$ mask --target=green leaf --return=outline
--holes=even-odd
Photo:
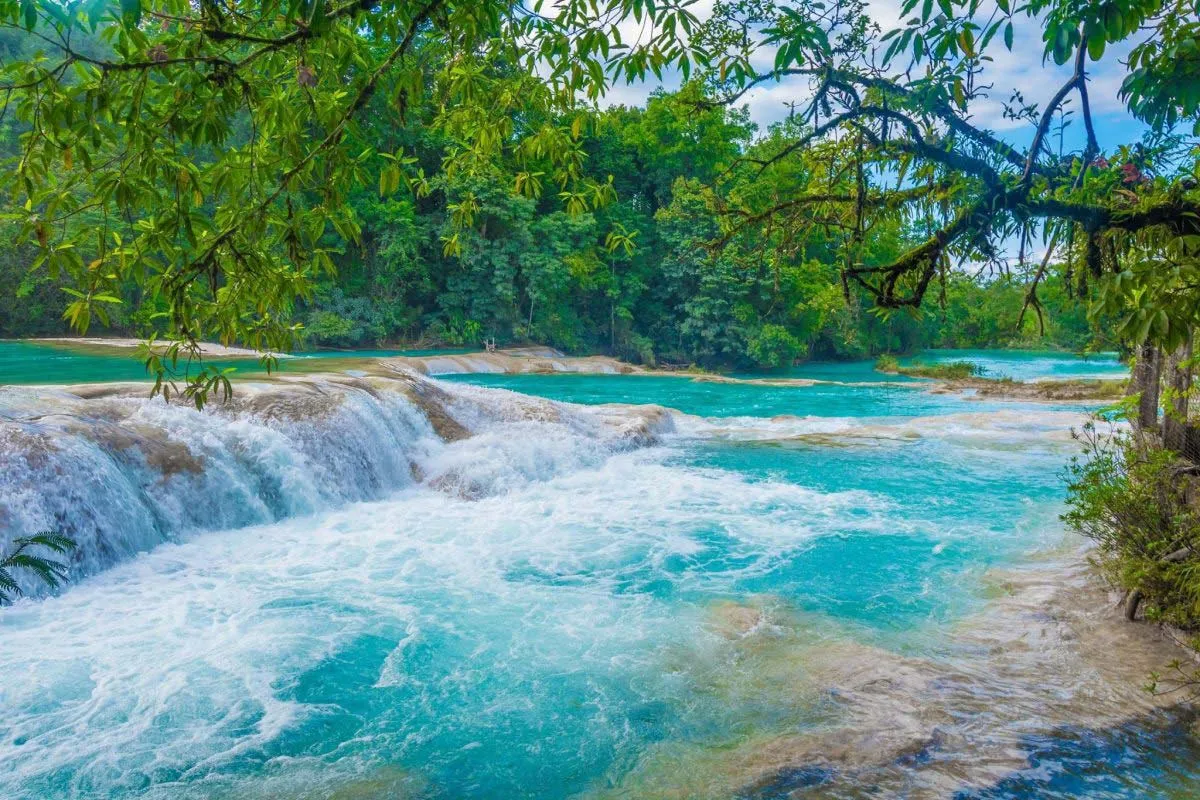
[[[125,28],[131,30],[136,29],[141,20],[142,12],[142,7],[141,0],[120,0],[120,6],[122,14],[122,20]]]
[[[1056,64],[1060,66],[1064,64],[1070,59],[1072,50],[1071,44],[1072,30],[1063,24],[1057,27],[1052,49],[1052,55]]]
[[[1105,6],[1104,17],[1104,23],[1105,29],[1109,42],[1115,42],[1124,37],[1125,33],[1124,20],[1121,11],[1116,3],[1110,3]]]

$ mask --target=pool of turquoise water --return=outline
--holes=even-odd
[[[0,340],[0,385],[147,380],[145,370],[131,348],[128,354],[99,352],[62,345],[16,340]],[[967,360],[980,365],[986,375],[994,377],[1008,376],[1020,380],[1081,377],[1118,377],[1129,372],[1111,353],[1097,354],[1084,359],[1067,353],[1005,350],[930,350],[916,357],[926,362]],[[769,373],[740,373],[745,378],[794,377],[819,380],[853,382],[915,383],[914,379],[874,372],[872,360],[845,362],[812,362]],[[393,356],[429,356],[467,353],[469,349],[373,349],[369,350],[325,350],[296,353],[289,359],[280,359],[280,368],[287,372],[289,361],[303,369],[310,369],[312,361],[354,358],[383,358]],[[231,367],[245,374],[256,373],[260,369],[255,358],[219,359],[208,362],[223,368]],[[838,397],[836,392],[825,396]]]
[[[0,339],[0,385],[85,383],[90,382],[148,380],[144,364],[136,358],[132,347],[128,353],[101,354],[52,345]],[[231,362],[224,366],[237,366]]]
[[[1010,402],[972,400],[969,394],[934,394],[927,391],[928,381],[884,382],[864,381],[864,385],[820,384],[802,387],[773,385],[759,382],[725,383],[696,380],[685,376],[621,375],[585,375],[564,373],[549,375],[525,374],[508,375],[492,374],[446,375],[443,380],[505,389],[569,402],[589,404],[604,403],[656,404],[703,416],[772,417],[782,415],[856,418],[861,417],[908,417],[951,413],[982,412],[1021,407]],[[1037,405],[1041,409],[1081,409],[1078,403]]]
[[[1099,352],[1084,356],[1058,351],[991,349],[935,349],[899,359],[903,363],[939,363],[967,361],[979,366],[984,376],[996,378],[1007,377],[1022,381],[1052,378],[1116,378],[1128,375],[1128,365],[1121,362],[1114,352]],[[782,377],[851,382],[888,381],[901,383],[917,380],[903,376],[882,374],[875,371],[873,360],[834,362],[808,362],[784,369],[738,375],[749,378]]]
[[[93,382],[150,380],[142,363],[136,356],[136,348],[129,348],[127,353],[119,352],[104,353],[64,345],[0,339],[0,385],[89,383]],[[420,350],[375,349],[371,350],[326,350],[297,353],[288,358],[279,358],[279,368],[285,372],[296,369],[309,369],[314,359],[319,361],[353,358],[378,358],[403,355],[410,356],[442,355],[469,352],[461,349],[437,350]],[[232,369],[244,375],[261,373],[261,368],[256,357],[206,359],[204,364]]]
[[[1120,362],[1115,352],[1100,352],[1081,357],[1071,353],[1024,350],[980,350],[941,349],[926,351],[915,358],[926,363],[941,363],[959,361],[968,361],[981,367],[985,377],[1009,377],[1020,381],[1050,378],[1066,379],[1073,378],[1115,378],[1127,376],[1129,371],[1128,365]]]

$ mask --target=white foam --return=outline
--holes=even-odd
[[[183,544],[167,546],[80,583],[61,596],[8,609],[0,670],[29,679],[5,683],[0,705],[12,732],[0,742],[0,762],[12,767],[0,776],[0,788],[35,786],[57,772],[75,775],[76,786],[134,784],[155,770],[181,770],[198,778],[328,712],[288,698],[291,680],[367,635],[396,642],[376,673],[377,687],[405,687],[421,698],[411,712],[424,725],[463,725],[469,720],[438,719],[437,699],[450,689],[408,661],[428,636],[478,636],[479,650],[443,681],[471,680],[475,670],[521,685],[526,670],[626,670],[628,660],[671,640],[682,640],[693,621],[678,618],[644,592],[623,592],[622,586],[666,580],[685,590],[728,591],[740,579],[763,572],[820,537],[873,524],[860,513],[849,523],[847,510],[883,508],[877,498],[862,492],[825,494],[782,482],[751,482],[732,472],[671,466],[665,448],[624,453],[474,502],[418,486],[392,498],[292,521],[207,535]],[[679,563],[705,554],[716,535],[743,565],[713,572]]]
[[[695,604],[665,602],[662,597],[736,597],[747,580],[762,578],[828,537],[928,534],[928,521],[901,519],[888,499],[866,491],[823,492],[784,481],[680,464],[679,453],[699,440],[767,441],[810,434],[942,437],[951,443],[1036,441],[1067,419],[1004,414],[875,421],[791,417],[704,419],[651,407],[580,407],[474,386],[433,384],[440,410],[473,435],[448,444],[435,437],[430,422],[402,393],[373,385],[317,383],[315,392],[272,395],[251,387],[240,410],[203,415],[128,396],[85,402],[69,395],[7,396],[0,434],[21,459],[0,466],[0,506],[28,527],[71,514],[90,523],[92,564],[167,542],[44,601],[26,601],[4,612],[0,672],[23,678],[0,685],[0,713],[12,730],[0,740],[0,793],[30,796],[62,779],[75,794],[139,789],[166,775],[155,796],[172,798],[190,790],[172,781],[238,782],[237,760],[267,761],[244,778],[258,792],[263,771],[289,775],[359,770],[374,752],[403,753],[410,743],[497,725],[529,710],[549,676],[584,673],[602,687],[606,679],[656,703],[668,694],[689,702],[687,665],[664,670],[664,653],[695,653],[695,637],[712,625]],[[303,701],[295,689],[302,675],[355,657],[370,690],[404,692],[405,702],[386,708],[387,719],[363,718],[351,741],[322,741],[338,758],[290,754],[279,742],[309,725],[346,715],[337,699],[356,690],[349,684],[326,688],[331,699]],[[966,522],[930,537],[934,556],[980,527]],[[202,469],[165,474],[155,463],[164,454],[202,459]],[[206,526],[240,529],[185,536]],[[118,433],[132,438],[129,448],[111,444]],[[1048,506],[1030,508],[1030,529]]]
[[[0,390],[0,517],[5,523],[0,546],[13,537],[51,529],[70,535],[80,546],[74,557],[76,577],[102,569],[165,541],[178,541],[200,531],[220,530],[304,515],[384,495],[413,483],[414,473],[443,489],[477,497],[594,464],[613,452],[648,443],[666,417],[633,409],[572,407],[496,389],[434,385],[411,374],[392,380],[328,382],[316,377],[290,383],[242,384],[234,407],[211,406],[205,412],[146,398],[141,389],[86,399],[64,391],[36,389]],[[434,394],[425,400],[475,436],[447,447],[437,436],[422,410],[405,394],[414,385]],[[42,589],[27,576],[26,590]]]
[[[937,439],[971,445],[1070,442],[1072,428],[1078,428],[1090,418],[1086,413],[1040,409],[985,411],[917,417],[832,417],[783,415],[769,418],[755,417],[701,417],[676,412],[672,414],[674,432],[684,438],[711,439],[733,441],[776,441],[809,437],[832,437],[907,440],[920,438]]]

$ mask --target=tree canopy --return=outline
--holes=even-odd
[[[751,88],[794,75],[811,78],[811,94],[802,114],[807,124],[766,159],[747,159],[745,166],[761,174],[794,160],[822,161],[823,179],[784,196],[731,195],[732,234],[774,223],[793,235],[816,226],[840,229],[844,279],[863,288],[879,310],[921,306],[935,280],[964,263],[1006,268],[1003,244],[1019,240],[1023,258],[1034,235],[1046,241],[1048,256],[1029,283],[1025,303],[1041,317],[1039,291],[1051,257],[1061,251],[1064,284],[1087,297],[1089,280],[1104,283],[1095,308],[1122,316],[1119,335],[1138,343],[1151,334],[1171,348],[1196,324],[1200,212],[1195,135],[1200,135],[1200,28],[1196,3],[1177,0],[1088,2],[1062,1],[905,0],[902,12],[908,19],[899,27],[882,33],[857,2],[781,4],[720,3],[712,21],[717,42],[744,30],[747,17],[762,23],[763,43],[776,47],[772,69],[756,72],[747,61],[719,79],[718,98],[733,103]],[[1025,103],[1019,91],[1000,99],[1006,117],[1031,125],[1030,143],[1023,148],[973,122],[973,114],[997,89],[986,81],[987,66],[999,46],[1073,69],[1044,106]],[[1119,91],[1130,112],[1148,126],[1147,137],[1102,155],[1089,95],[1089,63],[1123,58],[1130,66]],[[870,264],[861,256],[868,227],[889,216],[914,226],[924,234],[888,264]],[[1077,150],[1052,147],[1052,128],[1063,123],[1071,99],[1085,133]],[[1037,54],[1016,32],[1042,34]]]
[[[342,241],[358,241],[361,224],[345,200],[356,187],[376,183],[384,195],[405,185],[418,195],[429,192],[429,177],[404,150],[383,150],[363,132],[368,108],[376,95],[386,97],[401,121],[414,113],[449,142],[437,172],[445,176],[478,174],[497,156],[511,153],[521,164],[516,193],[536,199],[548,185],[573,214],[594,208],[610,198],[611,186],[582,177],[580,139],[585,104],[598,98],[615,74],[635,79],[671,66],[688,69],[695,51],[684,50],[679,38],[698,22],[680,3],[621,0],[557,3],[551,16],[518,3],[439,0],[419,2],[248,2],[6,0],[0,4],[0,26],[23,33],[24,52],[3,64],[0,89],[24,130],[4,181],[22,237],[36,243],[52,273],[68,273],[75,284],[67,318],[79,331],[108,318],[108,307],[121,302],[120,286],[131,279],[162,304],[166,337],[189,346],[207,336],[267,350],[289,349],[294,343],[293,307],[311,294],[313,277],[334,268],[324,234],[331,228]],[[470,192],[457,199],[444,247],[455,254],[479,207]],[[626,20],[648,23],[635,41],[623,42],[619,25]],[[99,223],[76,227],[70,221],[87,210]]]
[[[50,286],[70,293],[61,311],[76,330],[112,323],[165,344],[146,353],[164,388],[202,338],[280,352],[302,337],[341,345],[420,336],[475,344],[482,334],[708,363],[778,365],[814,352],[835,356],[926,342],[976,344],[1025,335],[1029,323],[1075,347],[1105,336],[1131,345],[1153,336],[1169,347],[1195,325],[1200,302],[1196,129],[1200,96],[1197,7],[1184,1],[906,0],[901,28],[883,31],[859,0],[720,1],[701,19],[686,0],[375,3],[0,0],[0,88],[3,92],[4,223],[13,243],[0,283],[31,299]],[[1148,134],[1102,154],[1089,98],[1090,64],[1127,59],[1122,98]],[[1043,106],[993,94],[986,67],[1000,47],[1072,70]],[[759,132],[738,105],[757,88],[805,78],[790,118]],[[600,105],[615,83],[678,77],[684,85],[638,109]],[[996,102],[1030,130],[1026,147],[977,123],[978,108]],[[205,369],[188,375],[184,390],[200,402],[226,379]],[[1084,131],[1075,147],[1061,133],[1073,113]],[[941,315],[895,315],[929,305],[934,288]]]

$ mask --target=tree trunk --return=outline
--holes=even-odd
[[[1146,343],[1139,349],[1132,388],[1140,393],[1137,426],[1144,431],[1156,431],[1158,426],[1159,388],[1161,369],[1161,361],[1160,352],[1156,346]]]
[[[1163,443],[1166,448],[1178,453],[1184,452],[1186,442],[1189,399],[1188,395],[1192,381],[1192,370],[1189,362],[1192,354],[1192,343],[1190,335],[1169,357],[1166,374],[1166,380],[1171,393],[1169,398],[1163,421]]]

